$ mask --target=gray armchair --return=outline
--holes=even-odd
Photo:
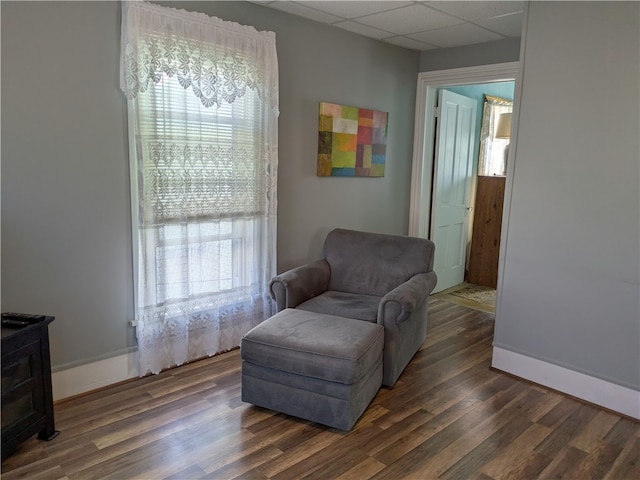
[[[324,245],[324,259],[292,269],[273,278],[270,284],[271,295],[275,299],[278,312],[286,308],[293,308],[371,322],[383,325],[385,334],[383,358],[383,386],[393,386],[400,375],[422,344],[426,336],[427,314],[427,298],[436,285],[436,275],[433,269],[434,244],[426,239],[403,236],[369,233],[336,228],[327,235]]]

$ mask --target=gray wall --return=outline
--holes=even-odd
[[[561,366],[640,391],[640,309],[639,305],[640,225],[640,119],[640,47],[639,2],[587,2],[581,3],[531,2],[524,49],[521,108],[515,152],[514,172],[501,297],[495,329],[495,346]]]
[[[2,310],[38,312],[57,316],[50,329],[53,366],[55,371],[120,354],[135,348],[134,330],[127,323],[133,317],[130,214],[125,101],[118,88],[120,2],[1,2],[2,21]],[[280,271],[319,257],[324,235],[335,226],[399,234],[407,234],[415,95],[420,54],[249,3],[241,2],[176,2],[171,5],[276,32],[280,77],[278,232],[278,267]],[[316,173],[317,119],[320,100],[389,111],[389,126],[386,176],[382,178],[317,178]]]
[[[512,38],[474,45],[441,49],[429,50],[420,53],[420,71],[424,72],[502,63],[518,61],[520,52],[520,38]]]
[[[128,323],[133,313],[130,207],[126,153],[126,110],[122,95],[117,88],[119,3],[2,2],[2,63],[1,144],[2,166],[2,309],[54,315],[56,319],[50,327],[53,366],[88,359],[102,359],[125,352],[136,343]]]

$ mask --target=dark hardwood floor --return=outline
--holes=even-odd
[[[476,480],[544,478],[634,480],[640,479],[640,423],[490,369],[493,315],[432,298],[427,340],[393,389],[382,388],[352,431],[344,432],[245,404],[240,399],[240,359],[238,350],[56,404],[55,411],[59,436],[49,443],[32,438],[2,464],[2,480],[18,478],[39,479],[288,479],[472,479]]]

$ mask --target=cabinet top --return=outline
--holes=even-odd
[[[1,337],[3,340],[7,337],[35,329],[40,328],[49,324],[56,318],[52,316],[41,315],[21,314],[14,313],[2,313],[1,316],[2,320],[1,333]]]

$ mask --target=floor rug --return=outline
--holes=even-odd
[[[437,299],[456,304],[461,305],[477,310],[489,313],[495,313],[496,294],[493,288],[473,285],[465,282],[464,283],[439,292],[433,295]]]
[[[486,304],[495,304],[496,296],[496,291],[494,288],[481,286],[467,285],[458,290],[450,292],[450,294],[473,301]]]

